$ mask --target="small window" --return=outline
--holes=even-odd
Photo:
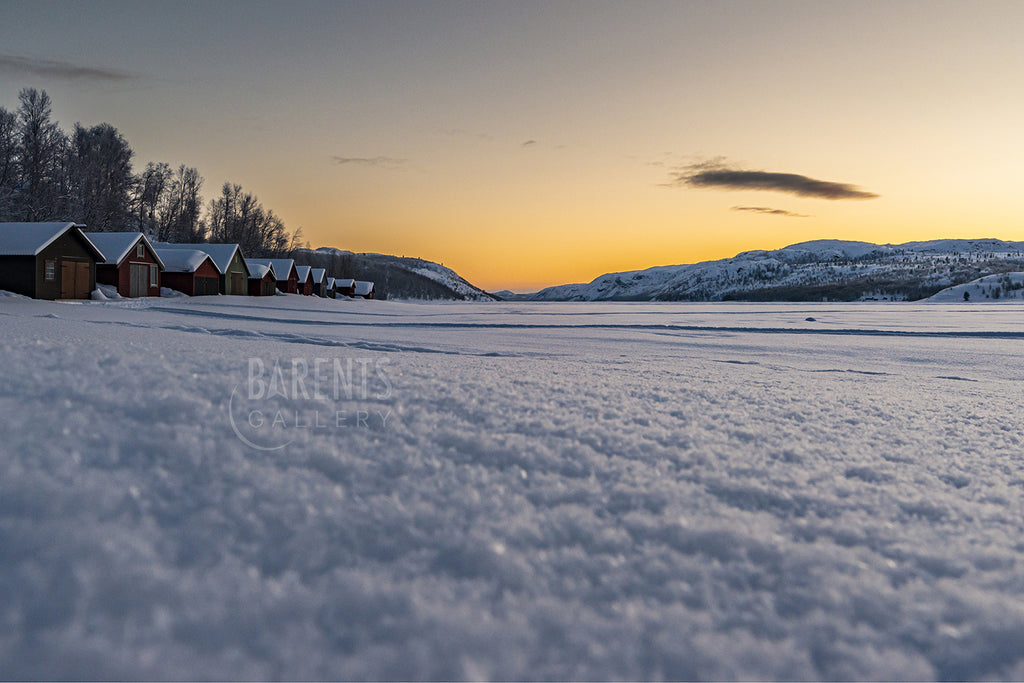
[[[159,270],[157,265],[150,265],[150,286],[154,287],[158,285],[158,276]]]
[[[55,260],[47,260],[44,262],[45,274],[45,281],[54,281],[56,269],[55,268]]]
[[[136,248],[136,256],[140,258],[144,257],[145,253],[144,250],[144,246],[140,243],[139,243]]]

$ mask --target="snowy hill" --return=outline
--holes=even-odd
[[[548,288],[535,294],[533,300],[562,301],[638,300],[653,301],[781,300],[786,301],[891,299],[896,300],[915,300],[928,297],[945,288],[995,274],[1024,270],[1024,242],[1012,242],[993,239],[941,240],[880,245],[857,241],[819,240],[796,244],[772,251],[747,251],[729,259],[681,265],[655,267],[639,271],[605,274],[586,284],[571,284]]]
[[[492,292],[493,296],[503,301],[530,301],[537,292],[523,293],[518,293],[511,290],[501,290],[496,292]]]
[[[494,301],[495,297],[472,285],[452,270],[441,265],[427,260],[372,253],[356,253],[329,247],[323,247],[315,250],[305,249],[294,250],[290,255],[297,264],[325,268],[329,277],[374,281],[377,298],[392,299],[444,299],[470,301]]]
[[[969,302],[992,301],[1019,301],[1024,300],[1024,272],[1012,272],[986,276],[970,282],[947,288],[926,300],[930,302]]]

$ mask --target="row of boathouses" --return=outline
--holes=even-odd
[[[296,265],[292,259],[245,258],[238,244],[187,244],[152,242],[141,232],[86,232],[79,223],[0,223],[0,289],[39,299],[88,299],[99,284],[114,287],[120,297],[160,296],[162,286],[191,296],[224,295],[268,296],[283,293],[331,298],[350,297],[374,298],[373,282],[328,277],[325,269]]]

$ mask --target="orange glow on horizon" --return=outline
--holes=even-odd
[[[199,13],[170,4],[134,3],[131,12],[96,11],[89,3],[64,3],[61,23],[32,3],[11,3],[4,53],[15,56],[22,71],[0,71],[0,106],[16,110],[20,87],[47,88],[61,128],[110,122],[132,143],[136,173],[149,161],[197,167],[207,204],[225,182],[238,183],[313,245],[420,257],[444,264],[480,288],[526,290],[593,279],[604,273],[710,260],[820,238],[888,243],[956,237],[1024,240],[1018,160],[1024,157],[1020,120],[1024,96],[1013,77],[1024,70],[1019,36],[1024,7],[1020,2],[928,3],[694,2],[489,3],[308,3],[300,13],[284,3],[250,3],[235,17],[245,29],[225,33],[209,16],[229,12],[230,2]],[[878,198],[809,196],[786,186],[692,186],[678,182],[682,170],[713,160],[745,172],[793,175],[862,189]],[[167,30],[138,31],[140,24]]]
[[[534,291],[553,285],[588,282],[603,274],[729,258],[743,251],[776,249],[799,242],[821,239],[857,240],[882,244],[934,239],[991,237],[1009,240],[1024,240],[1024,221],[1018,220],[1019,208],[1009,203],[988,201],[984,206],[961,197],[944,205],[918,206],[910,200],[898,201],[885,196],[871,202],[830,202],[774,196],[767,193],[724,192],[654,187],[654,183],[621,200],[621,205],[583,203],[528,211],[519,209],[484,219],[470,213],[455,217],[443,228],[431,226],[427,219],[413,216],[367,216],[364,229],[305,229],[311,245],[418,257],[444,264],[475,285],[489,291]],[[731,206],[783,206],[809,217],[795,218],[732,211]],[[627,209],[633,204],[647,208],[644,213]],[[486,221],[487,231],[474,227]]]

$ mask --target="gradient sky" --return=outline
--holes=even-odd
[[[0,106],[15,110],[18,90],[27,85],[47,90],[62,128],[109,122],[123,133],[135,150],[137,171],[149,160],[196,166],[205,178],[204,196],[211,199],[224,181],[238,182],[315,245],[416,256],[444,263],[480,287],[526,289],[591,279],[605,272],[728,257],[738,252],[824,238],[893,242],[946,237],[1024,238],[1024,86],[1024,2],[503,2],[88,2],[0,2]],[[797,176],[844,185],[875,198],[795,195]]]

